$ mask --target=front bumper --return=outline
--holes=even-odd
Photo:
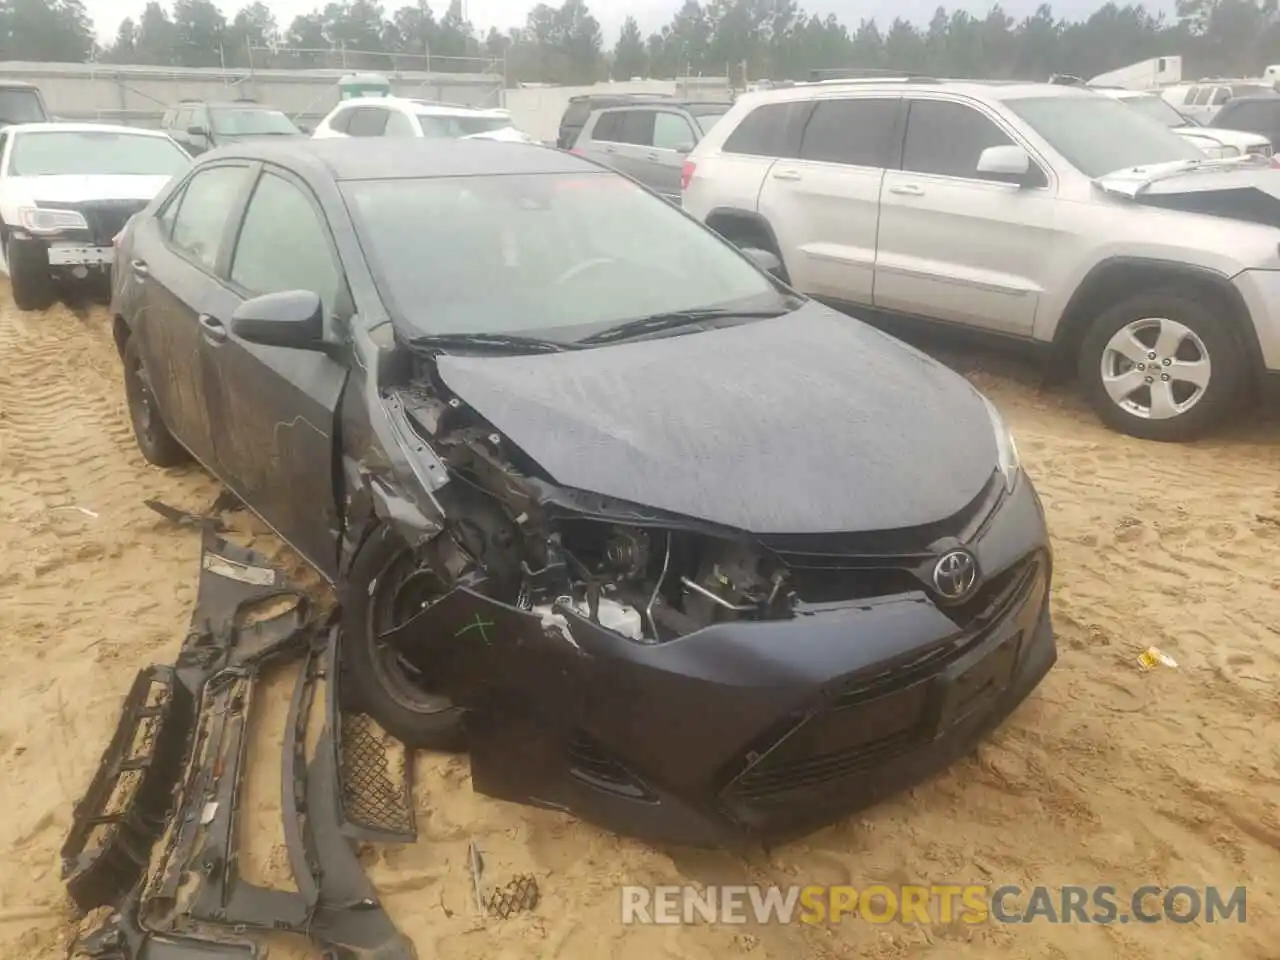
[[[664,644],[636,644],[561,607],[557,623],[459,588],[387,637],[430,662],[443,691],[468,710],[473,786],[480,792],[512,801],[565,810],[613,831],[654,842],[699,846],[733,845],[744,840],[783,839],[814,830],[946,767],[971,749],[1030,693],[1057,659],[1048,601],[1052,564],[1039,503],[1025,477],[972,548],[989,577],[1016,573],[997,602],[962,629],[918,592],[813,609],[791,620],[718,623]]]

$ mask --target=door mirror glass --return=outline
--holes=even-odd
[[[323,306],[320,296],[313,291],[293,290],[261,295],[245,301],[234,312],[231,322],[231,333],[249,342],[264,345],[313,350],[325,350],[323,335]]]
[[[756,264],[762,270],[780,279],[783,265],[779,257],[773,252],[758,248],[747,248],[743,247],[742,252]]]
[[[1000,145],[986,148],[980,153],[976,166],[976,173],[983,178],[1017,183],[1021,184],[1027,181],[1031,172],[1031,164],[1030,157],[1022,147],[1015,145]]]

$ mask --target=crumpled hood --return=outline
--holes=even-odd
[[[870,327],[812,302],[784,317],[704,332],[561,353],[510,357],[440,355],[437,370],[447,386],[533,459],[561,485],[759,534],[852,532],[919,526],[955,515],[979,494],[998,465],[994,430],[982,397],[961,377],[921,353]]]
[[[1269,144],[1268,138],[1260,134],[1223,128],[1209,127],[1188,124],[1180,127],[1170,128],[1184,137],[1203,139],[1238,148],[1242,151],[1246,151],[1250,148]]]
[[[170,177],[162,175],[60,175],[52,176],[11,177],[6,182],[7,200],[24,203],[79,203],[92,200],[134,200],[149,201],[166,185]]]
[[[1093,182],[1106,192],[1131,198],[1139,196],[1159,196],[1242,189],[1256,189],[1280,198],[1280,173],[1263,158],[1243,157],[1224,159],[1208,159],[1191,163],[1179,161],[1118,170],[1096,178]]]

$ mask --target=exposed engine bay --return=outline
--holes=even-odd
[[[423,575],[437,577],[441,594],[461,584],[502,602],[553,620],[559,608],[567,608],[640,644],[658,644],[724,620],[787,619],[794,614],[795,595],[787,568],[754,543],[645,517],[629,523],[625,505],[583,501],[570,504],[540,468],[431,376],[430,364],[423,363],[412,385],[397,392],[411,425],[441,456],[454,482],[435,492],[444,515],[451,520],[443,533],[422,547]]]

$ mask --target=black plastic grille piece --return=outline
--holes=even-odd
[[[367,834],[367,839],[406,842],[416,840],[416,824],[411,787],[410,758],[405,754],[403,771],[394,770],[387,737],[368,716],[362,713],[342,713],[341,718],[340,771],[341,794],[344,817],[348,824]]]
[[[540,892],[535,877],[530,874],[521,874],[516,876],[506,884],[487,895],[485,907],[488,913],[501,919],[506,919],[516,913],[533,910],[539,902]]]

